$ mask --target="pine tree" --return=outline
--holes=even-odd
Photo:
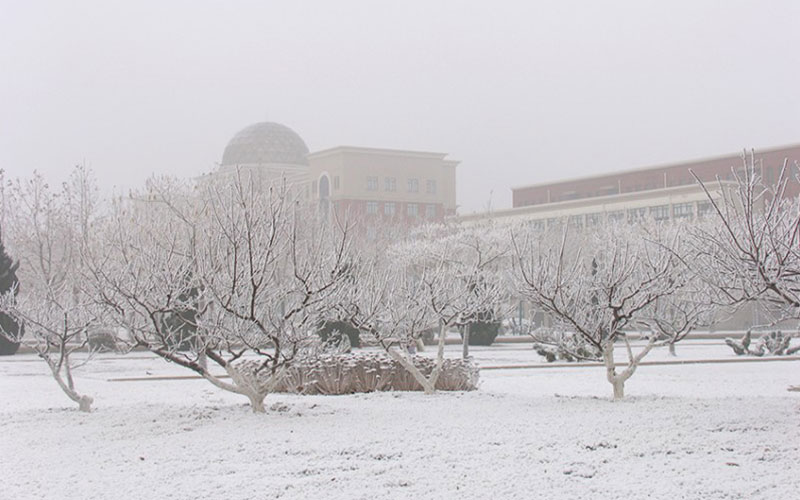
[[[24,331],[23,326],[13,317],[5,313],[0,312],[0,355],[12,355],[16,353],[20,345],[16,340],[20,339]],[[12,258],[7,254],[2,241],[0,241],[0,294],[4,294],[13,290],[15,296],[18,292],[18,287],[19,281],[16,275],[16,271],[19,264],[14,262]]]

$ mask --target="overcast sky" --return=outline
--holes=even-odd
[[[231,136],[250,123],[266,120],[284,123],[299,133],[312,151],[344,145],[441,151],[462,162],[457,171],[459,211],[510,207],[510,187],[611,171],[800,142],[800,2],[796,1],[498,1],[165,1],[60,1],[0,0],[0,166],[13,176],[23,176],[35,169],[60,180],[73,165],[83,161],[95,170],[103,186],[134,187],[155,171],[192,176],[212,170]]]

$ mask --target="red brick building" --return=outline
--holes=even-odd
[[[694,172],[702,181],[709,181],[718,178],[729,180],[733,179],[732,167],[739,169],[743,167],[742,153],[704,159],[644,168],[552,183],[523,186],[512,188],[513,206],[515,208],[574,200],[660,189],[692,184],[695,182],[690,170]],[[756,160],[760,162],[763,177],[769,184],[777,179],[784,162],[788,158],[792,174],[797,172],[797,162],[800,162],[800,144],[791,145],[755,151]],[[793,182],[788,188],[790,195],[800,195],[800,184]]]

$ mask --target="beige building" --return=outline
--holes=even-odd
[[[490,212],[460,216],[458,220],[468,223],[489,218],[502,221],[515,222],[527,221],[531,226],[542,229],[567,222],[576,227],[590,227],[604,220],[634,222],[650,218],[657,221],[692,219],[706,215],[712,208],[705,193],[699,185],[693,184],[653,190],[584,198],[494,211]],[[730,181],[722,181],[722,187],[731,187],[735,184]],[[715,191],[719,189],[719,183],[708,187]]]
[[[339,212],[378,221],[392,220],[406,222],[442,220],[446,216],[454,215],[456,210],[455,187],[455,170],[458,162],[446,159],[447,154],[439,153],[342,146],[308,154],[313,199]]]
[[[302,138],[291,129],[281,124],[270,122],[262,122],[248,126],[234,135],[225,148],[220,166],[212,175],[217,178],[234,175],[239,172],[264,185],[284,180],[293,191],[304,198],[325,208],[369,222],[405,225],[428,221],[439,221],[456,213],[455,169],[459,162],[446,159],[447,154],[428,152],[342,146],[311,153]]]

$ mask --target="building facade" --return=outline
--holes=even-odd
[[[725,180],[733,180],[732,168],[743,169],[742,154],[732,154],[711,158],[637,169],[558,182],[523,186],[512,188],[512,206],[516,208],[582,199],[591,199],[623,194],[659,191],[675,187],[696,184],[692,171],[704,182],[712,181],[718,178]],[[800,144],[757,150],[756,159],[760,164],[762,178],[768,183],[776,182],[785,159],[800,160]],[[800,185],[793,183],[787,194],[793,196],[800,194]],[[790,161],[789,166],[794,174],[798,173],[796,163]]]
[[[323,205],[328,205],[338,213],[357,217],[366,221],[412,224],[423,222],[441,221],[446,216],[455,215],[456,206],[455,191],[455,170],[458,162],[446,159],[447,154],[426,152],[342,146],[312,153],[308,156],[311,178],[311,190],[316,201]]]
[[[290,128],[278,123],[264,122],[251,125],[236,133],[225,148],[220,166],[212,175],[217,178],[242,173],[254,181],[265,185],[279,181],[288,183],[289,189],[301,197],[325,209],[372,224],[410,225],[427,222],[441,221],[447,216],[456,215],[455,170],[459,162],[446,159],[447,154],[429,152],[342,146],[311,153],[302,138]]]
[[[708,216],[713,208],[706,193],[691,173],[696,174],[707,186],[711,195],[717,198],[721,190],[734,189],[736,185],[734,171],[744,173],[744,163],[741,155],[728,155],[713,158],[639,169],[558,182],[512,188],[513,208],[457,217],[466,223],[489,219],[511,222],[525,222],[528,227],[540,230],[567,224],[578,230],[608,220],[630,223],[644,221],[694,220]],[[754,156],[756,169],[766,184],[775,184],[785,163],[789,177],[785,196],[798,196],[800,192],[799,174],[800,144],[757,151]],[[744,304],[735,311],[720,313],[720,320],[712,326],[712,330],[745,330],[753,326],[768,323],[769,314],[758,304]],[[528,311],[529,316],[536,311]]]

